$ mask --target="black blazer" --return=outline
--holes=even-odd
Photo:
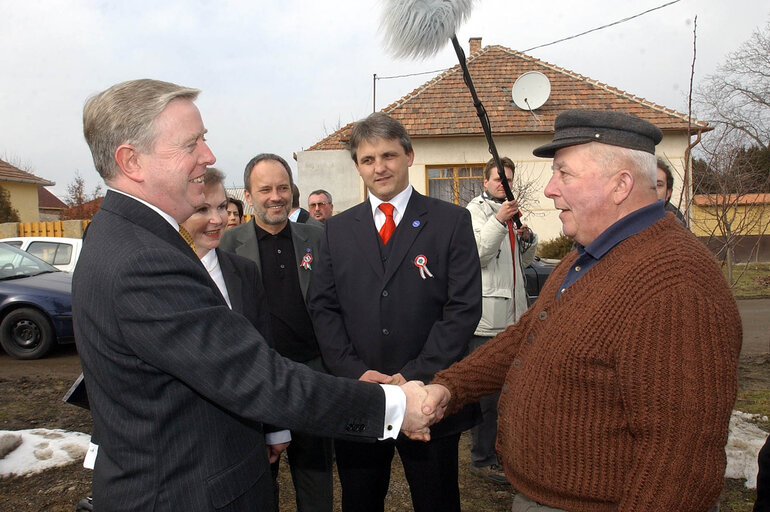
[[[261,421],[315,434],[352,439],[377,439],[383,432],[384,394],[379,386],[357,383],[320,374],[278,356],[245,317],[230,310],[200,261],[174,229],[157,213],[131,198],[110,190],[91,223],[73,280],[72,299],[77,344],[88,389],[94,425],[100,445],[93,478],[94,505],[101,510],[210,511],[224,507],[235,511],[272,510],[272,486]]]
[[[423,196],[413,190],[404,215],[390,241],[390,257],[383,263],[379,240],[369,200],[327,220],[310,294],[309,306],[325,364],[332,374],[357,379],[369,368],[388,374],[401,373],[408,380],[417,379],[429,383],[437,371],[444,369],[464,356],[481,314],[481,284],[480,265],[468,210],[449,203]],[[432,429],[433,437],[458,432],[473,425],[477,409],[475,405],[463,413],[447,419]]]
[[[264,288],[262,284],[258,267],[255,262],[243,257],[216,248],[216,253],[223,276],[233,310],[245,316],[258,331],[265,337],[265,333],[269,333],[269,311]]]

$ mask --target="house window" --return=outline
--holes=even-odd
[[[480,194],[483,188],[483,165],[473,165],[469,166],[427,166],[428,196],[433,197],[464,206],[473,198]]]

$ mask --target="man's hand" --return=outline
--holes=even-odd
[[[422,411],[424,415],[433,417],[434,418],[431,424],[440,421],[444,416],[451,397],[450,391],[444,386],[437,384],[431,384],[423,388],[427,394],[422,406]]]
[[[495,216],[499,222],[504,223],[513,218],[514,215],[519,212],[519,206],[516,200],[506,201],[502,203],[500,208]]]
[[[392,380],[390,384],[400,386],[406,383],[407,381],[403,376],[403,375],[399,373],[392,375]]]
[[[400,386],[406,396],[406,409],[403,422],[400,430],[412,440],[430,441],[430,433],[429,426],[432,422],[434,415],[427,415],[423,414],[423,403],[427,396],[424,384],[419,381],[410,381]]]
[[[522,224],[521,228],[515,228],[516,233],[520,240],[525,241],[529,241],[530,239],[530,235],[531,231],[527,226],[526,224]]]
[[[366,382],[381,384],[391,384],[400,385],[400,384],[393,382],[393,377],[379,372],[375,370],[368,370],[360,376],[358,380]]]
[[[290,442],[285,442],[287,443],[283,443],[272,445],[267,445],[267,454],[270,464],[274,463],[280,456],[283,451],[289,446]]]

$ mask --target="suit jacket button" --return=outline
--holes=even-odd
[[[383,335],[389,335],[389,330],[385,328],[383,329],[382,330]]]
[[[539,314],[539,319],[542,321],[546,320],[546,319],[548,315],[546,311],[541,311]]]
[[[389,293],[387,290],[385,290],[382,292],[382,296],[384,297],[388,297]]]

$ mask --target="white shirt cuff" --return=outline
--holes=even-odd
[[[265,441],[266,445],[274,445],[286,443],[291,441],[291,434],[289,429],[279,431],[267,433],[265,435]]]
[[[398,437],[404,418],[406,410],[406,396],[403,390],[399,386],[380,384],[385,393],[385,415],[383,436],[378,440],[395,439]]]

